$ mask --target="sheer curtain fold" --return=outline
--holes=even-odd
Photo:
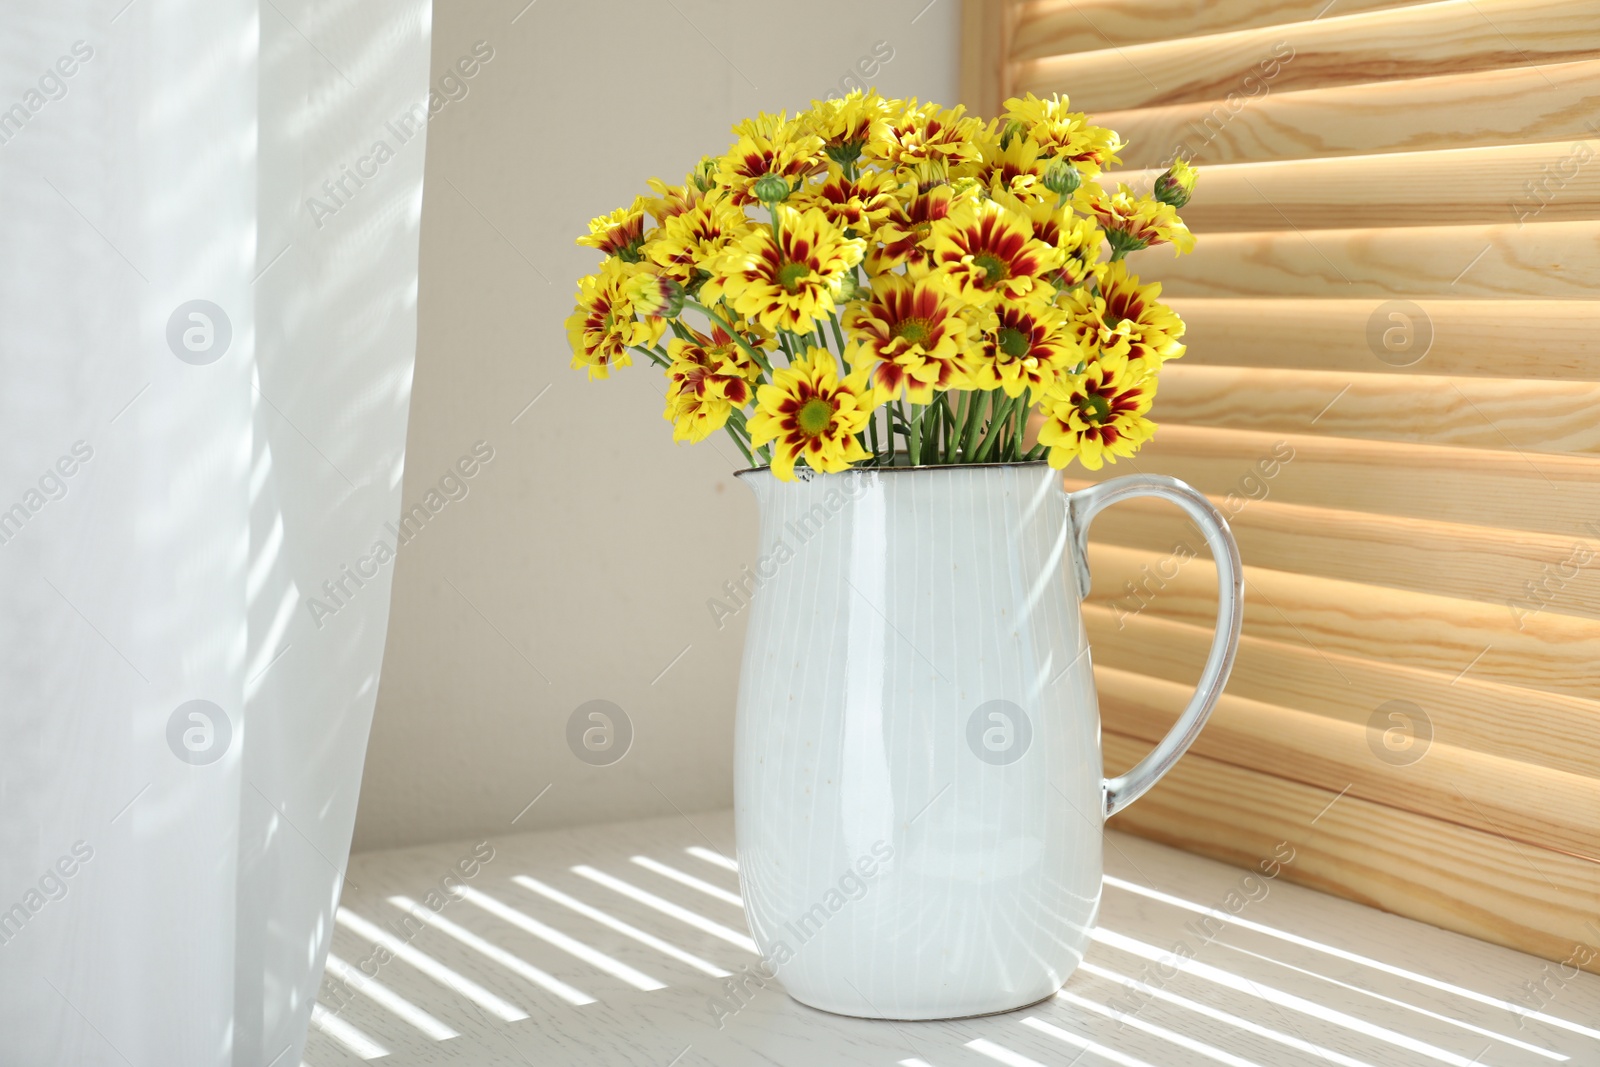
[[[430,26],[430,0],[27,0],[8,6],[0,45],[0,475],[0,1063],[297,1065],[344,872],[386,628],[393,549],[413,359]]]

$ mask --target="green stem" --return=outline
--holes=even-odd
[[[992,392],[990,398],[988,417],[982,428],[970,461],[976,463],[984,462],[993,446],[995,434],[994,430],[998,416],[998,410],[1004,400],[1003,396]]]
[[[770,463],[770,445],[755,446],[748,425],[747,417],[741,409],[735,408],[730,413],[728,426],[737,427],[737,432],[742,434],[744,440],[751,443],[751,450],[764,462]]]
[[[634,350],[646,356],[655,365],[665,368],[670,367],[670,360],[667,359],[664,354],[658,354],[655,350],[641,346],[630,346]]]
[[[957,461],[957,454],[964,437],[963,430],[967,421],[973,394],[970,390],[961,390],[956,411],[949,429],[949,436],[945,456],[945,463],[953,463]]]
[[[752,467],[757,466],[755,459],[745,441],[734,422],[730,420],[724,427],[741,452]]]
[[[982,424],[985,409],[992,407],[993,394],[986,392],[975,392],[973,396],[966,422],[961,438],[961,449],[963,461],[972,463],[978,430]]]
[[[1027,412],[1029,407],[1027,389],[1017,399],[1013,414],[1013,424],[1010,445],[1010,457],[1014,462],[1020,458],[1021,448],[1026,427]]]
[[[987,462],[997,446],[1004,433],[1005,424],[1010,411],[1011,399],[998,390],[993,395],[990,418],[974,462]]]
[[[845,341],[841,329],[840,323],[836,314],[830,313],[830,320],[834,337],[839,349],[839,354],[842,362],[845,354]]]
[[[917,466],[921,464],[921,415],[915,411],[917,405],[912,404],[912,414],[908,422],[908,457],[910,465]]]

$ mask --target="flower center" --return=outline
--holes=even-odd
[[[981,253],[974,256],[973,263],[984,271],[984,279],[982,283],[983,287],[991,287],[1006,279],[1009,273],[1007,265],[996,256],[990,253]]]
[[[831,424],[836,408],[834,404],[820,397],[813,397],[804,403],[798,412],[796,418],[800,430],[806,437],[816,437],[825,433]]]
[[[893,336],[904,339],[911,344],[921,344],[927,340],[931,332],[931,325],[926,319],[913,317],[901,320],[893,329]]]
[[[998,347],[1007,356],[1014,359],[1022,358],[1028,354],[1030,347],[1029,338],[1020,331],[1011,327],[1002,327],[998,334]]]
[[[779,269],[777,275],[778,282],[785,290],[791,293],[796,292],[800,283],[810,275],[811,269],[808,264],[797,262],[786,262]]]
[[[1082,398],[1079,406],[1085,420],[1097,423],[1103,423],[1110,416],[1110,404],[1106,398],[1097,393],[1089,392]]]

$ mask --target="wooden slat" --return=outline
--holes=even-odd
[[[1517,844],[1501,837],[1311,786],[1189,754],[1152,791],[1110,821],[1110,826],[1251,869],[1284,841],[1296,849],[1294,862],[1284,865],[1280,877],[1495,943],[1560,961],[1570,957],[1573,945],[1593,937],[1584,927],[1600,907],[1600,866],[1556,851]],[[1129,766],[1149,750],[1146,742],[1106,732],[1103,741],[1107,769]],[[1599,954],[1588,961],[1585,968],[1600,974]]]
[[[1406,665],[1320,653],[1298,637],[1283,643],[1245,635],[1226,691],[1268,704],[1299,709],[1365,727],[1385,703],[1400,699],[1419,707],[1430,722],[1434,741],[1574,774],[1600,777],[1600,702],[1542,693],[1485,681],[1472,672],[1455,677]],[[1199,674],[1212,638],[1210,621],[1203,628],[1161,619],[1152,614],[1128,615],[1090,604],[1083,611],[1095,663],[1150,675],[1192,688]]]
[[[1098,113],[1093,120],[1118,131],[1129,142],[1121,156],[1127,168],[1165,167],[1176,154],[1205,165],[1478,147],[1535,142],[1569,142],[1594,138],[1600,117],[1600,59],[1532,67],[1521,67],[1289,92],[1270,86],[1253,95],[1167,107]],[[1203,176],[1199,195],[1203,201],[1209,181]]]
[[[1276,92],[1578,60],[1600,56],[1600,7],[1563,0],[1445,0],[1436,3],[1200,37],[1017,62],[1012,67],[1016,91],[1071,93],[1074,105],[1092,112],[1224,99],[1231,93],[1247,93],[1258,84]]]
[[[1068,487],[1139,471],[1161,471],[1195,484],[1232,518],[1246,563],[1245,628],[1236,667],[1214,721],[1169,779],[1112,824],[1249,866],[1285,839],[1302,851],[1291,878],[1559,961],[1600,906],[1600,485],[1600,175],[1600,6],[1569,0],[1347,0],[1324,8],[1322,0],[1029,0],[1018,5],[1003,74],[1014,94],[1058,92],[1131,141],[1119,179],[1141,190],[1178,154],[1202,164],[1201,188],[1183,215],[1201,240],[1194,255],[1140,252],[1130,262],[1187,319],[1187,358],[1165,368],[1154,440],[1136,458],[1068,479]],[[1104,514],[1093,530],[1094,587],[1084,607],[1102,696],[1108,766],[1128,767],[1172,724],[1206,656],[1215,610],[1215,570],[1194,527],[1167,505],[1135,501]],[[1432,743],[1421,760],[1401,765],[1373,745],[1398,700],[1432,724]]]
[[[1012,46],[1012,30],[1017,10],[1015,0],[962,0],[959,86],[962,100],[969,114],[988,119],[998,116],[1003,110],[1003,102],[1010,94],[1008,55]]]
[[[1495,147],[1214,166],[1205,169],[1203,190],[1182,210],[1185,223],[1197,234],[1283,230],[1287,219],[1299,230],[1572,221],[1600,218],[1600,146],[1564,141]],[[1160,170],[1128,171],[1120,178],[1139,192],[1147,192]],[[1549,176],[1560,176],[1558,185]]]
[[[1282,434],[1210,429],[1171,424],[1162,426],[1137,457],[1083,475],[1094,481],[1138,471],[1160,472],[1180,478],[1209,494],[1245,496],[1267,467],[1276,471],[1269,480],[1272,498],[1281,502],[1510,529],[1525,529],[1579,539],[1594,536],[1593,523],[1600,522],[1600,460],[1591,457],[1519,454]]]
[[[1212,497],[1228,518],[1244,559],[1256,566],[1479,601],[1504,608],[1510,622],[1545,609],[1600,620],[1600,532],[1583,539],[1293,505],[1258,497],[1272,488],[1263,478],[1253,496]],[[1180,543],[1196,554],[1204,553],[1203,540],[1189,521],[1171,505],[1136,498],[1099,514],[1093,528],[1098,540],[1170,555]],[[1068,480],[1068,490],[1088,483]]]
[[[1504,608],[1477,602],[1254,567],[1245,565],[1245,632],[1282,643],[1300,639],[1322,653],[1401,663],[1454,676],[1469,671],[1486,680],[1587,699],[1600,696],[1600,628],[1587,620],[1548,611],[1522,618],[1520,628]],[[1207,557],[1164,562],[1160,553],[1090,542],[1090,567],[1105,580],[1096,581],[1090,601],[1109,608],[1143,612],[1203,627],[1216,615],[1216,571]],[[1127,590],[1128,580],[1153,592],[1142,599]],[[1153,581],[1148,575],[1162,569],[1174,576]]]
[[[1375,304],[1396,298],[1504,299],[1514,297],[1590,300],[1600,288],[1600,222],[1571,222],[1390,229],[1299,231],[1293,217],[1285,214],[1282,232],[1205,235],[1191,254],[1175,257],[1165,245],[1142,251],[1129,259],[1134,269],[1161,280],[1168,295],[1219,297],[1258,296],[1285,297],[1377,298]]]
[[[1501,833],[1526,845],[1557,849],[1600,863],[1600,779],[1555,771],[1437,742],[1401,753],[1409,762],[1391,762],[1375,754],[1384,751],[1381,729],[1225,694],[1191,751],[1227,764],[1250,769],[1268,769],[1276,776],[1362,798],[1417,814],[1442,819],[1488,833]],[[1101,666],[1095,674],[1104,729],[1155,745],[1171,729],[1190,695],[1191,687]]]
[[[1409,6],[1431,0],[1321,0],[1215,0],[1202,4],[1189,0],[1148,0],[1135,4],[1122,0],[1035,0],[1022,4],[1012,57],[1021,61],[1102,49],[1309,21],[1386,8]]]
[[[1600,454],[1600,383],[1474,378],[1400,378],[1386,375],[1203,366],[1174,361],[1163,367],[1155,416],[1161,422],[1265,432],[1306,432],[1363,439],[1459,446],[1484,449]]]
[[[1290,367],[1332,372],[1600,381],[1600,302],[1541,300],[1417,300],[1409,351],[1390,353],[1382,348],[1382,333],[1398,320],[1389,318],[1386,299],[1308,299],[1172,298],[1170,304],[1186,322],[1184,365]],[[1164,264],[1138,267],[1153,278],[1161,276]],[[1166,393],[1157,400],[1155,419],[1161,420]]]

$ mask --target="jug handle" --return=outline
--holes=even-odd
[[[1243,580],[1239,551],[1225,518],[1204,495],[1186,483],[1167,476],[1140,474],[1118,477],[1068,494],[1067,504],[1082,594],[1087,595],[1087,531],[1096,513],[1118,501],[1135,497],[1156,497],[1177,504],[1196,522],[1205,538],[1217,568],[1219,603],[1215,634],[1195,694],[1170,731],[1151,752],[1128,772],[1102,782],[1104,816],[1110,817],[1145,793],[1172,767],[1196,739],[1219,698],[1235,660],[1242,622]]]

